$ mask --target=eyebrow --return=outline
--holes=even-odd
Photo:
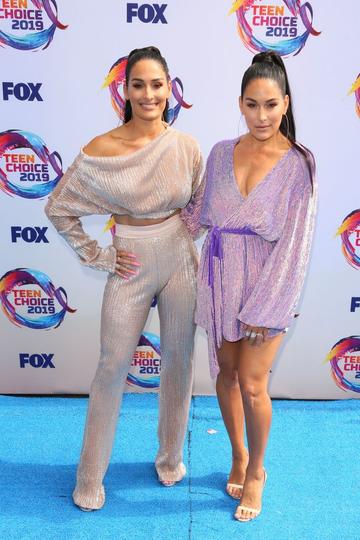
[[[275,98],[271,98],[265,101],[267,102],[264,103],[268,103],[273,101],[277,101],[279,99],[274,97]],[[256,103],[256,100],[249,97],[246,97],[245,100],[248,101],[255,103]]]
[[[159,77],[161,78],[156,78],[151,80],[151,82],[164,81],[164,78]],[[144,80],[140,78],[135,78],[137,77],[131,79],[132,83],[133,81],[144,82]]]

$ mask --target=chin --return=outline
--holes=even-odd
[[[260,131],[260,133],[256,130],[252,131],[250,131],[251,135],[257,140],[262,142],[266,141],[270,139],[274,136],[274,133],[269,131],[268,131],[261,133]]]
[[[135,111],[136,116],[142,120],[152,121],[154,120],[161,119],[163,114],[163,110],[159,110],[159,109],[152,111],[145,111],[143,109]]]
[[[156,115],[154,112],[150,113],[147,114],[142,111],[140,114],[136,114],[136,115],[140,120],[145,121],[153,121],[158,120],[162,118],[162,113],[158,113],[157,111]]]

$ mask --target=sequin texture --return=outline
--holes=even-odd
[[[154,227],[119,226],[112,245],[102,248],[84,232],[80,218],[92,214],[127,214],[135,217],[150,218],[169,217],[176,209],[185,207],[200,182],[202,165],[199,147],[194,139],[172,128],[168,128],[165,132],[141,149],[127,156],[107,157],[90,157],[81,152],[61,180],[46,204],[46,213],[58,231],[75,251],[84,265],[109,272],[103,299],[101,322],[101,351],[99,364],[91,386],[86,425],[73,500],[79,506],[90,509],[100,509],[105,502],[104,477],[109,463],[125,382],[134,353],[149,313],[153,298],[157,296],[160,324],[161,358],[161,371],[159,397],[159,447],[155,465],[160,481],[180,481],[186,472],[182,459],[193,379],[193,342],[195,327],[194,321],[197,254],[193,240],[177,214]],[[114,272],[117,250],[133,252],[140,264],[137,273],[126,280]]]
[[[45,208],[46,214],[57,230],[75,251],[83,264],[98,269],[112,272],[115,268],[116,251],[112,245],[102,248],[85,233],[79,217],[89,215],[126,214],[136,218],[167,218],[177,209],[185,207],[200,181],[202,169],[202,161],[198,143],[191,137],[169,126],[164,132],[145,146],[129,155],[109,157],[92,157],[80,152],[51,195]]]
[[[234,173],[233,156],[236,140],[218,142],[210,153],[202,185],[182,213],[182,218],[193,236],[197,236],[203,227],[210,229],[214,227],[251,229],[256,235],[222,234],[223,261],[217,258],[213,261],[214,287],[212,292],[209,282],[210,235],[208,234],[203,245],[197,284],[198,288],[197,295],[196,322],[208,331],[210,371],[213,378],[219,371],[215,349],[221,345],[222,337],[230,341],[237,341],[244,337],[244,324],[268,328],[270,336],[281,332],[291,324],[301,291],[309,258],[313,233],[317,196],[317,185],[312,189],[305,158],[295,148],[291,148],[245,198],[240,193]]]

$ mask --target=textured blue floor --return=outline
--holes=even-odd
[[[317,402],[274,401],[273,423],[266,464],[269,478],[264,494],[263,511],[260,517],[250,524],[241,524],[231,519],[237,503],[222,493],[229,465],[230,449],[215,398],[195,397],[191,409],[190,432],[185,448],[185,460],[190,471],[185,480],[174,488],[163,488],[157,482],[153,467],[156,445],[157,402],[154,395],[126,395],[111,465],[106,478],[107,503],[100,512],[83,513],[73,506],[71,496],[86,410],[87,400],[72,398],[32,398],[0,396],[0,490],[0,539],[50,539],[179,540],[260,539],[319,540],[360,539],[360,529],[357,519],[360,496],[360,451],[359,401]],[[209,435],[207,429],[217,429],[217,434]]]

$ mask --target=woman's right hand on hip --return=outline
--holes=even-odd
[[[128,252],[121,250],[117,250],[117,255],[115,267],[115,272],[121,277],[125,279],[129,279],[132,275],[136,275],[138,272],[138,267],[140,267],[140,263],[138,262],[135,253]]]

